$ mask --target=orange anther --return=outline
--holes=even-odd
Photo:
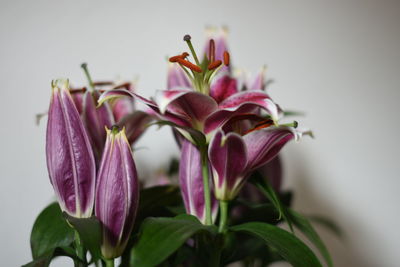
[[[184,51],[181,55],[181,58],[184,59],[189,56],[189,53],[185,52]]]
[[[222,64],[222,61],[221,60],[217,60],[213,62],[211,62],[208,66],[208,70],[212,70],[218,67]]]
[[[178,62],[178,59],[181,59],[183,57],[180,55],[175,55],[177,56],[170,57],[169,60],[171,63]]]
[[[223,54],[224,64],[227,66],[229,66],[230,60],[230,56],[228,52],[226,51],[225,50]]]
[[[202,69],[198,66],[188,61],[181,58],[180,57],[177,61],[177,62],[190,69],[193,71],[200,73],[202,72]]]
[[[243,134],[245,135],[254,131],[269,127],[270,126],[274,124],[272,120],[264,120],[257,124],[251,129],[250,129]]]
[[[212,38],[209,42],[209,60],[210,62],[214,62],[215,58],[215,43],[213,39]]]

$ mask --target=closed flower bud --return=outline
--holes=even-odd
[[[68,89],[68,81],[62,80],[58,80],[52,84],[53,87],[51,100],[48,115],[48,119],[46,139],[46,152],[48,172],[59,203],[62,210],[75,217],[82,218],[91,216],[94,203],[95,183],[96,173],[94,157],[88,136]]]
[[[96,201],[95,214],[102,224],[102,231],[103,239],[101,249],[103,256],[107,259],[112,259],[120,256],[123,252],[128,240],[133,227],[138,205],[139,189],[137,174],[132,152],[124,130],[119,131],[117,127],[113,127],[111,131],[107,129],[107,136],[103,154],[97,178]]]

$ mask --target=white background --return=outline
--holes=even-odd
[[[329,232],[319,228],[338,266],[398,266],[400,241],[399,225],[399,120],[398,103],[400,99],[400,1],[281,1],[131,1],[122,3],[118,1],[0,1],[0,112],[1,116],[0,163],[0,257],[2,266],[18,266],[30,260],[29,235],[35,218],[42,208],[52,200],[52,189],[48,179],[45,161],[45,119],[39,127],[35,125],[35,114],[47,110],[50,93],[50,80],[60,77],[69,77],[74,84],[83,84],[85,80],[79,64],[87,61],[93,76],[99,79],[112,79],[119,76],[129,79],[139,74],[139,93],[145,96],[153,96],[155,89],[165,89],[166,67],[165,58],[185,50],[182,36],[189,32],[195,45],[199,49],[203,44],[204,25],[228,25],[230,29],[229,41],[233,65],[254,72],[264,64],[268,66],[268,77],[275,80],[269,90],[273,98],[284,107],[305,111],[307,116],[299,119],[300,125],[312,127],[316,136],[315,140],[306,138],[299,144],[291,143],[283,152],[286,173],[285,188],[295,189],[295,208],[308,213],[327,215],[335,219],[348,235],[343,242]],[[168,128],[158,131],[151,129],[138,145],[141,149],[136,152],[137,165],[142,174],[166,164],[168,157],[178,153]],[[53,266],[70,266],[68,261],[58,260]]]

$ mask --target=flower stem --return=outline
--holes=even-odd
[[[90,89],[93,91],[94,89],[94,83],[89,72],[87,65],[87,63],[83,63],[82,62],[81,67],[84,71],[86,77],[88,81]]]
[[[212,225],[211,206],[210,186],[209,185],[209,175],[208,162],[207,149],[202,147],[201,151],[202,167],[202,172],[203,182],[204,192],[206,219],[206,225]]]
[[[224,233],[226,232],[228,215],[228,202],[223,200],[221,200],[219,201],[220,209],[220,216],[219,229],[219,233]]]
[[[114,267],[114,259],[107,259],[105,260],[106,266],[107,267]]]
[[[79,234],[76,230],[75,232],[75,250],[77,255],[79,259],[80,260],[75,260],[75,266],[78,267],[86,266],[86,259],[84,249],[81,242]]]

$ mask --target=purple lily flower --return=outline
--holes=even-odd
[[[101,249],[103,256],[107,259],[112,259],[118,257],[123,253],[133,227],[139,200],[139,186],[137,173],[130,145],[128,141],[124,130],[118,132],[118,127],[113,127],[113,130],[107,130],[107,138],[97,178],[96,201],[95,214],[102,224],[103,239]]]
[[[211,141],[208,152],[210,161],[212,167],[215,189],[215,194],[217,199],[226,201],[233,200],[236,196],[251,172],[263,166],[272,160],[286,143],[293,139],[299,139],[301,134],[292,127],[282,126],[277,127],[272,126],[259,130],[253,131],[243,136],[231,132],[227,134],[221,131],[217,132]]]
[[[123,97],[131,97],[143,102],[151,108],[155,114],[162,120],[169,121],[179,127],[183,127],[193,129],[199,131],[208,136],[210,136],[217,130],[225,125],[230,119],[256,110],[260,108],[268,112],[275,121],[279,118],[281,111],[279,107],[270,98],[265,92],[253,91],[245,91],[234,94],[219,103],[209,96],[198,92],[187,89],[176,89],[172,90],[160,91],[156,98],[158,101],[148,100],[134,93],[124,90],[112,90],[104,93],[99,97],[99,102],[102,103],[112,98]],[[189,136],[181,131],[182,134],[190,140]]]
[[[227,75],[222,75],[214,83],[212,78],[219,72],[222,67],[222,60],[225,66],[229,66],[229,55],[225,50],[221,53],[213,40],[211,40],[209,45],[207,57],[208,66],[193,64],[185,58],[190,54],[184,53],[170,58],[170,62],[178,63],[181,68],[179,73],[175,67],[169,72],[168,81],[168,90],[159,91],[154,99],[146,99],[134,93],[127,90],[111,90],[102,94],[99,99],[99,103],[103,103],[107,100],[122,97],[129,97],[139,100],[145,104],[150,108],[152,113],[162,120],[172,123],[183,136],[192,142],[196,142],[191,137],[191,132],[195,131],[206,136],[207,141],[219,129],[223,128],[232,118],[240,118],[243,114],[252,113],[260,116],[260,110],[264,110],[276,123],[281,116],[282,112],[278,105],[277,106],[267,93],[261,90],[243,91],[239,92],[237,89],[237,80]],[[191,48],[190,36],[186,36],[186,40]],[[197,63],[199,61],[193,49],[192,53]],[[226,48],[226,44],[222,41],[221,47]],[[186,80],[181,76],[186,73]],[[188,86],[189,79],[192,83]],[[221,59],[217,59],[218,54]]]
[[[181,157],[179,171],[179,181],[182,195],[185,207],[187,213],[195,216],[204,224],[206,221],[206,216],[204,194],[203,179],[201,165],[201,154],[197,147],[187,140],[184,139],[181,150]],[[218,210],[218,204],[214,196],[211,200],[212,216],[213,220],[215,220]]]
[[[62,210],[74,217],[82,218],[91,216],[94,204],[95,188],[96,170],[94,158],[90,142],[84,126],[81,120],[77,109],[69,92],[68,81],[59,81],[53,83],[52,95],[48,115],[48,120],[46,138],[46,153],[48,172],[58,201]]]

